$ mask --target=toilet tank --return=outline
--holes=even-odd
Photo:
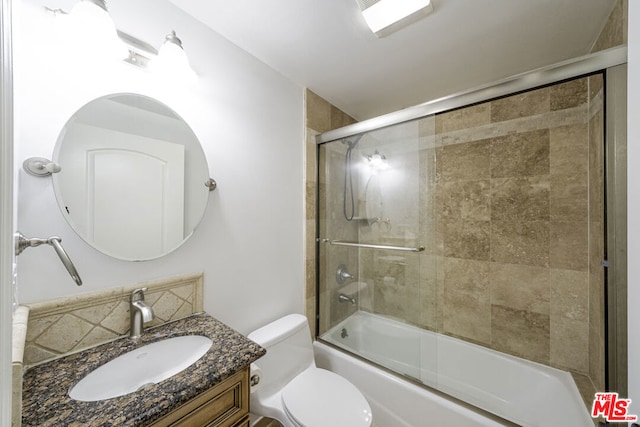
[[[264,326],[249,334],[248,338],[265,348],[268,353],[254,362],[262,371],[262,378],[256,393],[258,398],[267,397],[282,388],[300,373],[311,366],[315,366],[313,351],[309,327],[305,316],[297,314],[291,314]]]

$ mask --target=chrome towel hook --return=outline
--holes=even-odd
[[[57,253],[65,267],[78,286],[82,286],[82,281],[74,265],[66,252],[61,245],[61,238],[57,236],[52,236],[47,239],[33,238],[26,238],[22,233],[18,231],[15,236],[15,250],[16,256],[20,255],[27,247],[36,247],[45,244],[51,245]]]

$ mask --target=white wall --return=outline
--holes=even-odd
[[[77,288],[50,247],[29,248],[18,259],[19,302],[27,303],[129,284],[167,276],[205,271],[205,310],[243,333],[288,312],[303,312],[303,90],[276,72],[164,0],[109,0],[110,11],[118,28],[158,48],[169,30],[175,29],[200,79],[194,86],[186,87],[160,82],[148,73],[124,63],[97,64],[78,51],[74,56],[78,62],[60,54],[60,45],[55,43],[56,26],[60,20],[45,12],[41,1],[25,0],[15,3],[15,117],[16,131],[15,164],[19,172],[18,211],[18,229],[30,238],[60,235],[85,284]],[[58,209],[50,179],[31,177],[20,168],[24,159],[33,156],[51,157],[58,134],[72,113],[92,99],[115,92],[134,92],[153,97],[168,105],[188,122],[203,145],[211,176],[218,181],[218,189],[211,194],[204,220],[189,241],[174,252],[157,260],[135,263],[115,260],[96,251],[81,240],[67,224]],[[75,1],[69,0],[47,1],[47,7],[69,10]]]
[[[633,401],[630,413],[640,415],[640,362],[640,332],[638,326],[640,322],[640,265],[638,261],[640,257],[640,176],[640,146],[636,145],[640,139],[640,123],[637,119],[640,115],[640,6],[637,2],[629,1],[628,20],[628,30],[629,34],[628,45],[628,178],[628,347],[628,369],[629,396]]]

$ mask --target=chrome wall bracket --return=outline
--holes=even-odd
[[[45,177],[50,175],[61,171],[61,167],[57,164],[45,158],[39,157],[32,157],[27,159],[23,163],[23,168],[25,172],[33,176],[41,177]]]
[[[214,191],[217,187],[217,183],[213,178],[209,178],[205,183],[205,186],[209,188],[209,191]]]

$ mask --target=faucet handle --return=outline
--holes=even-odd
[[[136,301],[144,301],[144,292],[146,292],[148,288],[147,287],[143,287],[143,288],[136,289],[132,292],[131,297],[131,301],[132,303]]]

